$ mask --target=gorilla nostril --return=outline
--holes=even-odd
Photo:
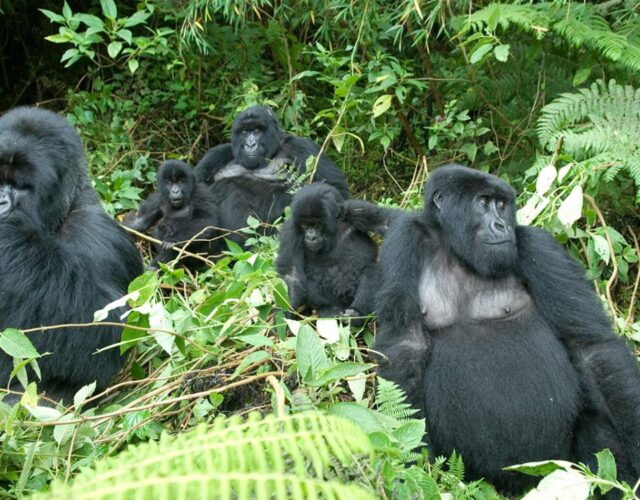
[[[491,228],[494,233],[505,233],[506,231],[506,226],[502,222],[494,221],[491,224]]]

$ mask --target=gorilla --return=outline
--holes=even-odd
[[[152,235],[163,242],[156,249],[158,253],[151,266],[161,262],[167,262],[177,257],[177,252],[171,248],[178,243],[186,243],[193,239],[186,249],[192,253],[211,255],[220,254],[222,250],[221,237],[218,230],[218,208],[206,186],[196,182],[196,177],[192,168],[184,162],[173,160],[162,163],[157,175],[157,190],[160,196],[162,217],[154,229]],[[193,258],[185,258],[182,263],[189,268],[202,267],[202,262]]]
[[[424,212],[404,215],[393,223],[382,246],[379,265],[381,275],[377,306],[379,325],[375,349],[383,355],[378,374],[399,384],[427,419],[428,431],[426,439],[432,453],[448,455],[455,450],[462,455],[469,479],[486,478],[505,493],[514,494],[532,485],[533,478],[501,469],[512,464],[550,459],[580,461],[595,467],[594,453],[608,447],[617,459],[619,477],[633,485],[640,475],[640,373],[636,359],[614,332],[598,298],[578,264],[545,230],[516,225],[515,191],[499,178],[457,165],[449,165],[434,171],[426,186]]]
[[[42,109],[22,107],[14,109],[0,118],[0,291],[0,331],[10,328],[27,329],[41,326],[92,322],[94,312],[127,293],[128,283],[142,272],[142,261],[132,241],[104,211],[91,184],[82,143],[75,129],[61,116]],[[122,360],[117,347],[98,352],[120,340],[121,327],[97,325],[83,328],[68,327],[30,335],[30,339],[40,354],[51,353],[38,359],[41,377],[38,387],[53,399],[72,403],[74,393],[84,385],[95,382],[98,392],[104,388],[120,368]],[[9,379],[14,364],[9,356],[0,352],[0,386],[20,391],[17,379]],[[112,314],[109,321],[118,321],[118,314]]]
[[[320,156],[317,167],[311,182],[322,182],[334,186],[342,198],[346,199],[349,195],[348,187],[343,174],[327,156],[320,153],[320,148],[308,139],[295,137],[284,132],[280,123],[274,112],[266,106],[252,106],[238,115],[232,126],[231,143],[217,146],[210,150],[196,166],[198,179],[210,185],[215,199],[220,205],[220,222],[222,227],[233,232],[246,226],[247,217],[252,216],[268,225],[282,215],[285,207],[291,202],[291,193],[299,187],[299,177],[307,171],[306,162],[311,155]],[[240,243],[243,238],[236,233],[230,237]]]
[[[304,306],[317,310],[320,317],[351,317],[353,325],[361,323],[361,317],[373,311],[377,274],[376,264],[378,251],[377,246],[369,236],[350,225],[343,218],[345,208],[341,193],[332,186],[317,183],[303,187],[293,196],[291,217],[282,227],[276,269],[286,282],[292,307],[296,309]]]

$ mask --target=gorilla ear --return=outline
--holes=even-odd
[[[433,196],[433,202],[438,209],[441,211],[442,207],[443,196],[441,191],[436,191]]]

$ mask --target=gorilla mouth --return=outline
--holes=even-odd
[[[170,202],[173,208],[181,208],[184,202],[184,198],[180,197],[182,198],[174,198],[170,199]]]
[[[306,240],[305,239],[305,244],[308,250],[312,252],[316,252],[319,251],[322,247],[322,242],[318,241],[310,242]]]
[[[515,242],[511,239],[507,239],[505,240],[498,240],[486,241],[485,244],[492,245],[497,245],[512,244]]]

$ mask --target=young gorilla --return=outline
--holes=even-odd
[[[515,191],[497,177],[455,165],[440,168],[432,174],[426,188],[424,212],[406,215],[393,224],[381,249],[380,265],[381,279],[377,305],[379,321],[376,350],[386,355],[378,374],[397,383],[406,390],[412,403],[423,411],[429,431],[426,437],[432,453],[448,455],[454,450],[462,455],[469,479],[485,478],[507,493],[517,493],[536,480],[501,468],[513,464],[550,459],[567,459],[595,465],[594,453],[608,447],[617,459],[619,477],[634,485],[640,475],[640,374],[637,363],[620,338],[615,336],[599,300],[580,267],[547,231],[515,225]]]
[[[292,203],[292,216],[284,225],[281,232],[279,252],[276,263],[277,270],[287,284],[291,304],[294,309],[304,306],[317,310],[321,317],[345,317],[357,319],[373,311],[377,272],[376,266],[377,246],[366,234],[355,229],[342,220],[344,202],[339,192],[331,186],[317,183],[302,188],[294,195]]]
[[[90,323],[96,311],[127,293],[128,283],[142,272],[142,261],[134,245],[127,236],[105,212],[91,185],[82,144],[77,132],[64,118],[46,110],[34,108],[17,108],[0,117],[0,291],[0,331],[9,328],[29,329],[47,325]],[[122,360],[117,347],[101,350],[119,341],[122,328],[104,325],[84,328],[71,327],[33,333],[28,337],[40,354],[52,353],[37,360],[42,377],[37,387],[53,399],[63,399],[68,404],[72,404],[74,393],[83,386],[95,382],[97,393],[105,388],[120,367]],[[15,378],[9,383],[13,362],[6,354],[0,352],[0,387],[21,391],[21,386]],[[114,311],[108,320],[118,321],[119,313]]]
[[[158,253],[151,265],[154,268],[158,262],[167,262],[179,255],[171,248],[177,244],[181,246],[194,238],[186,249],[192,253],[215,255],[222,251],[222,240],[217,229],[218,225],[218,208],[207,186],[197,183],[194,171],[191,167],[182,161],[171,160],[162,164],[157,174],[157,192],[161,201],[161,219],[154,228],[152,235],[163,242],[156,249]],[[193,258],[185,258],[181,263],[190,268],[202,267],[203,262]]]

